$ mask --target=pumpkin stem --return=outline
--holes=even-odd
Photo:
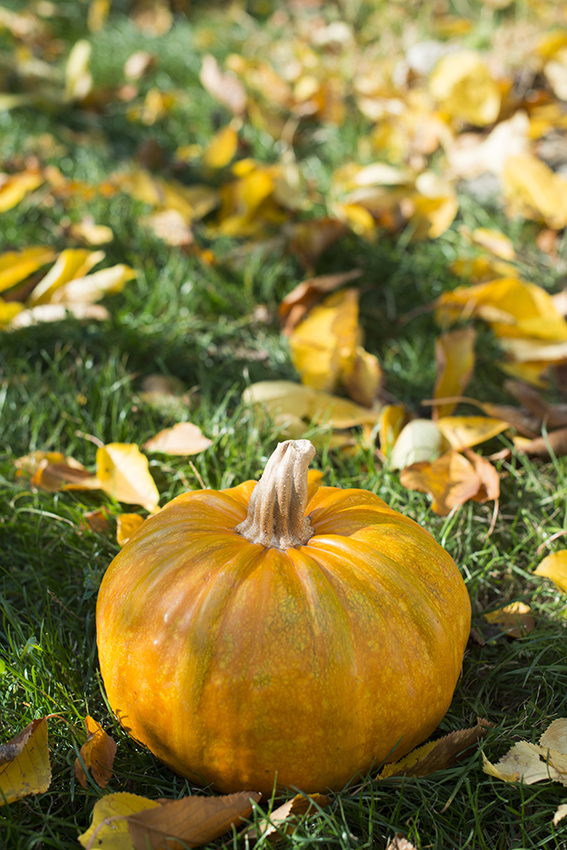
[[[246,520],[236,527],[236,531],[243,535],[249,542],[261,544],[267,548],[276,548],[282,550],[306,544],[314,532],[309,518],[305,516],[308,494],[307,473],[310,462],[315,453],[315,448],[308,439],[286,441],[279,444],[269,459],[262,476],[256,485],[251,496]]]

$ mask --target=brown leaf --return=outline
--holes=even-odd
[[[551,405],[547,403],[536,389],[520,381],[507,380],[504,385],[504,389],[516,398],[519,403],[541,421],[550,431],[560,428],[567,427],[567,405]]]
[[[289,336],[294,329],[314,305],[320,300],[322,296],[328,294],[344,284],[358,278],[362,272],[358,268],[347,272],[342,272],[306,279],[293,289],[283,300],[278,309],[279,318],[283,326],[283,333]]]
[[[130,836],[136,850],[182,850],[186,846],[194,847],[211,842],[250,815],[252,811],[252,802],[257,803],[261,797],[259,793],[246,791],[224,796],[208,797],[197,795],[163,803],[158,807],[144,810],[128,817],[128,825]]]
[[[322,794],[315,793],[307,796],[300,793],[267,815],[265,819],[257,827],[253,826],[245,832],[245,837],[250,840],[258,840],[261,836],[268,837],[272,840],[282,834],[292,834],[299,817],[314,813],[320,808],[324,808],[331,803],[331,798]]]
[[[454,731],[435,741],[426,744],[414,750],[399,761],[385,766],[377,778],[384,779],[393,777],[408,776],[426,777],[435,772],[452,766],[469,754],[472,748],[487,735],[493,724],[483,718],[479,718],[475,727]]]
[[[43,461],[31,479],[31,485],[50,492],[57,492],[69,484],[73,485],[75,489],[98,489],[100,485],[86,469],[83,465],[68,456],[60,463],[50,463],[46,460]]]
[[[525,454],[531,457],[538,457],[548,461],[552,454],[556,457],[561,457],[567,454],[567,426],[551,432],[544,436],[522,442],[516,445],[516,450],[521,454]]]
[[[308,222],[298,222],[293,224],[289,230],[290,235],[289,248],[290,253],[300,261],[305,268],[312,269],[321,255],[333,244],[350,230],[342,221],[334,218],[326,217],[319,219],[315,219]]]
[[[415,846],[400,833],[397,833],[392,840],[389,841],[386,850],[416,850]]]
[[[35,720],[8,742],[0,746],[0,806],[13,802],[29,795],[44,793],[49,787],[51,780],[51,769],[49,757],[47,719],[43,718]]]
[[[477,495],[482,485],[482,481],[475,468],[465,456],[451,449],[433,462],[423,461],[415,463],[402,470],[400,477],[401,484],[409,489],[427,492],[432,498],[432,511],[441,516],[447,516],[453,508],[463,504]]]
[[[483,502],[491,500],[498,501],[500,494],[500,479],[496,469],[487,458],[485,458],[470,450],[465,450],[465,456],[473,465],[481,481],[481,486],[478,493],[473,498],[474,501]]]
[[[78,757],[75,761],[74,768],[75,776],[83,788],[87,788],[87,779],[84,768],[89,769],[94,780],[100,787],[105,788],[112,776],[112,768],[117,748],[117,744],[102,728],[99,723],[90,716],[86,716],[85,721],[87,732],[87,740],[80,750],[81,761]]]
[[[520,602],[515,602],[483,615],[488,624],[493,624],[501,627],[501,631],[510,637],[520,639],[530,633],[535,627],[535,621],[533,617],[530,613],[530,606]]]
[[[109,526],[108,511],[104,508],[103,508],[83,513],[83,521],[87,528],[95,532],[104,534],[108,530]]]

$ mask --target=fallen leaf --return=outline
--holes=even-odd
[[[529,440],[518,438],[514,439],[514,445],[519,453],[528,455],[530,457],[538,457],[548,461],[552,456],[559,457],[567,455],[567,427],[550,432],[543,436]]]
[[[105,225],[96,224],[91,217],[84,217],[81,221],[71,225],[69,229],[69,234],[78,241],[93,246],[97,246],[111,242],[115,238],[111,228]]]
[[[190,395],[186,392],[183,383],[174,377],[156,374],[147,376],[142,383],[142,390],[139,394],[140,400],[154,408],[164,416],[183,418],[190,406],[191,402]]]
[[[510,424],[506,421],[483,416],[443,416],[437,420],[437,425],[452,448],[458,451],[474,446],[489,440],[508,429]]]
[[[474,350],[476,338],[476,331],[471,327],[445,333],[437,338],[435,347],[437,375],[434,391],[434,399],[440,399],[462,395],[473,373],[475,361]],[[434,420],[449,415],[457,407],[455,402],[435,406],[433,413]]]
[[[496,764],[492,764],[483,753],[483,769],[485,773],[506,782],[521,782],[527,785],[542,781],[555,781],[567,786],[567,718],[556,718],[541,737],[538,745],[525,741],[517,742]]]
[[[151,513],[156,510],[159,500],[159,492],[149,471],[148,460],[140,451],[136,444],[110,443],[97,449],[96,461],[97,475],[101,488],[109,495],[118,501],[130,504],[139,504]]]
[[[158,238],[163,240],[167,244],[174,247],[186,247],[194,243],[194,237],[191,228],[182,214],[177,209],[166,209],[155,213],[145,219],[144,223],[150,227]]]
[[[47,718],[41,718],[33,721],[21,732],[5,744],[0,745],[0,806],[11,803],[26,796],[43,793],[48,790],[51,780],[51,769],[49,757]]]
[[[470,753],[471,749],[477,745],[488,733],[493,724],[483,718],[479,718],[476,726],[451,732],[439,739],[428,743],[417,748],[397,762],[386,765],[378,775],[379,779],[407,776],[425,777],[435,772],[452,766]]]
[[[7,251],[0,255],[0,293],[23,281],[44,265],[54,259],[55,253],[52,249],[41,246],[32,246],[18,251]]]
[[[253,384],[244,391],[242,397],[243,403],[264,405],[272,416],[292,415],[309,423],[320,425],[329,424],[338,429],[344,429],[367,425],[373,426],[379,420],[380,411],[367,409],[348,400],[289,381],[266,381]]]
[[[173,14],[167,0],[136,0],[131,16],[137,28],[147,37],[157,37],[165,35],[171,28],[173,24]]]
[[[87,788],[87,779],[85,769],[90,770],[92,777],[99,787],[105,788],[112,776],[112,768],[117,748],[116,742],[106,733],[98,722],[89,715],[85,718],[87,734],[87,741],[80,747],[80,758],[75,759],[74,768],[75,776],[83,788]]]
[[[159,807],[160,803],[128,792],[116,792],[118,793],[103,795],[94,805],[92,821],[87,831],[78,836],[78,840],[86,850],[91,850],[95,847],[111,850],[132,850],[133,845],[130,839],[128,827],[128,816],[144,810]]]
[[[450,176],[470,179],[488,173],[500,176],[510,156],[528,154],[530,147],[530,121],[526,112],[520,109],[511,118],[499,122],[486,137],[475,133],[462,133],[448,143],[447,155]]]
[[[546,556],[538,566],[534,572],[535,575],[546,577],[553,581],[558,588],[565,593],[567,593],[567,550],[563,549]]]
[[[83,101],[91,91],[93,83],[93,79],[89,66],[92,49],[90,43],[86,40],[79,40],[73,46],[67,60],[65,71],[65,97],[67,101]]]
[[[530,613],[530,606],[520,602],[514,602],[490,612],[484,614],[484,618],[489,624],[493,624],[501,627],[502,632],[510,637],[519,639],[524,637],[534,629],[535,625],[534,617]]]
[[[203,57],[199,78],[204,88],[217,100],[225,106],[235,115],[240,115],[245,111],[247,99],[246,91],[237,77],[231,72],[222,72],[216,60],[210,53]]]
[[[553,819],[553,823],[555,826],[565,817],[567,817],[567,804],[561,804],[558,808],[555,814]]]
[[[0,173],[0,213],[10,210],[22,201],[28,193],[34,190],[44,182],[44,178],[39,172],[33,171],[24,171],[11,175]]]
[[[487,458],[481,456],[470,450],[465,450],[464,454],[473,465],[481,481],[481,486],[478,493],[473,497],[473,501],[484,502],[491,500],[498,501],[500,496],[500,479],[497,470]]]
[[[212,446],[212,441],[203,435],[199,427],[189,422],[181,422],[170,428],[160,431],[157,435],[146,442],[143,447],[144,451],[153,451],[162,452],[171,455],[179,455],[184,456],[197,454]]]
[[[379,424],[379,443],[381,452],[387,457],[390,457],[393,447],[399,436],[403,427],[407,423],[408,413],[403,405],[385,405],[382,409]],[[408,465],[404,463],[402,466]]]
[[[507,380],[504,385],[505,390],[511,394],[547,428],[551,430],[563,427],[567,427],[567,405],[549,405],[534,387],[519,381]]]
[[[289,235],[289,252],[298,259],[304,268],[312,269],[321,255],[332,245],[350,231],[344,222],[332,217],[325,217],[317,219],[313,219],[307,222],[303,221],[295,222],[286,229]]]
[[[237,128],[231,124],[217,132],[209,142],[203,154],[202,161],[207,168],[218,170],[226,167],[233,159],[237,153],[239,141]]]
[[[245,832],[245,838],[252,841],[256,841],[262,837],[273,839],[283,834],[289,835],[293,832],[299,817],[315,813],[330,804],[331,798],[322,794],[315,793],[308,796],[300,793],[265,816],[267,817],[257,826],[253,826]]]
[[[237,826],[252,813],[253,804],[260,800],[261,793],[244,791],[235,794],[206,797],[197,794],[177,800],[163,802],[159,806],[132,814],[128,818],[128,828],[135,850],[162,850],[167,840],[167,850],[183,850],[186,846],[195,847],[209,843],[229,830],[232,825]]]
[[[35,287],[28,300],[29,305],[33,306],[41,304],[52,303],[55,292],[61,287],[73,280],[86,274],[96,265],[104,259],[105,255],[103,251],[93,251],[82,249],[67,249],[61,252],[55,263],[49,271]]]
[[[416,850],[415,846],[404,836],[400,833],[396,833],[393,838],[389,841],[387,845],[386,850]]]
[[[299,323],[289,337],[289,341],[292,360],[304,384],[315,389],[333,392],[340,384],[345,372],[349,371],[357,348],[360,343],[361,331],[358,322],[359,308],[358,304],[359,294],[357,289],[347,289],[331,295],[315,306],[303,321]]]
[[[463,455],[454,450],[449,450],[432,462],[426,461],[417,462],[403,469],[400,475],[400,481],[407,489],[420,491],[428,493],[432,498],[432,511],[441,516],[447,516],[453,508],[460,506],[477,495],[482,485],[481,479],[473,464]]]
[[[81,304],[85,305],[92,304],[106,295],[120,292],[126,283],[137,276],[135,270],[124,264],[120,264],[80,277],[78,277],[59,287],[51,296],[53,304],[60,303],[66,306]]]
[[[94,532],[103,534],[107,532],[109,527],[108,511],[104,508],[103,508],[83,513],[83,521],[87,528]]]
[[[342,385],[347,394],[354,402],[368,408],[373,407],[377,400],[384,378],[383,372],[378,359],[375,355],[367,351],[361,346],[357,346],[350,362],[346,367],[341,378]]]
[[[453,118],[481,127],[494,123],[499,115],[501,103],[501,94],[497,83],[492,77],[486,65],[478,53],[468,50],[461,50],[446,55],[438,63],[429,79],[429,91],[438,103],[441,110]]]
[[[116,538],[119,545],[123,547],[143,523],[146,519],[137,513],[125,513],[118,515],[117,520]]]
[[[543,220],[552,229],[561,229],[567,225],[567,179],[560,174],[554,172],[545,163],[529,153],[508,157],[502,173],[502,181],[504,193],[510,206],[510,212],[528,218]]]
[[[53,463],[45,459],[41,461],[30,482],[34,486],[52,493],[64,489],[70,484],[75,489],[97,489],[101,485],[86,469],[82,464],[70,457],[64,457],[62,461]]]
[[[124,74],[129,80],[138,81],[157,65],[157,57],[147,51],[139,50],[130,55],[126,61],[124,67]]]
[[[390,464],[393,469],[402,469],[420,461],[433,461],[448,448],[448,444],[436,423],[425,419],[414,419],[405,425],[396,440],[390,458]]]
[[[322,296],[330,293],[344,284],[358,278],[361,272],[358,268],[350,271],[320,276],[304,280],[285,297],[278,308],[278,314],[283,327],[283,333],[288,336],[316,303],[320,300]]]
[[[4,329],[12,324],[16,316],[20,313],[24,311],[23,305],[17,302],[7,302],[0,298],[0,328]]]
[[[80,320],[87,320],[104,321],[110,318],[108,310],[100,304],[80,304],[41,304],[31,308],[19,311],[11,320],[10,327],[14,329],[32,326],[39,323],[62,321],[72,316]]]
[[[515,259],[515,252],[512,241],[500,231],[494,229],[484,228],[476,228],[470,235],[472,242],[476,244],[502,259],[510,261]]]

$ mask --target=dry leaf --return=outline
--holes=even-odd
[[[505,389],[512,395],[543,424],[550,430],[552,430],[563,427],[567,427],[567,405],[551,405],[547,403],[534,387],[528,385],[519,381],[509,380],[505,382]]]
[[[39,323],[63,321],[71,316],[81,320],[89,320],[104,321],[110,318],[108,310],[100,304],[80,304],[41,304],[31,308],[19,311],[12,319],[10,327],[14,329],[32,326]]]
[[[244,391],[242,397],[243,403],[263,405],[271,416],[278,419],[283,428],[287,420],[323,425],[327,424],[338,429],[345,429],[357,426],[374,426],[379,418],[381,412],[364,408],[348,400],[298,384],[286,381],[266,381],[253,384]],[[303,424],[303,432],[307,425]]]
[[[567,455],[567,428],[562,428],[551,432],[543,436],[528,440],[520,438],[514,438],[514,444],[517,451],[530,457],[538,457],[548,461],[552,456],[561,457]]]
[[[402,469],[420,461],[433,461],[448,448],[448,444],[436,423],[425,419],[414,419],[405,425],[394,444],[390,459],[390,464],[393,469]]]
[[[333,391],[341,384],[344,374],[350,371],[357,347],[360,343],[361,333],[358,322],[359,309],[358,304],[359,292],[355,289],[348,289],[330,295],[312,309],[308,316],[294,329],[289,339],[292,360],[301,377],[303,383],[312,388],[325,391]]]
[[[561,804],[558,808],[555,814],[553,819],[553,823],[555,826],[565,817],[567,817],[567,804]]]
[[[170,29],[173,23],[173,14],[167,0],[137,0],[131,14],[132,19],[139,30],[147,37],[158,37],[166,34]]]
[[[510,156],[507,160],[502,173],[503,190],[510,206],[510,212],[529,218],[543,220],[547,226],[556,230],[567,226],[567,179],[561,175],[552,171],[545,163],[529,153],[521,155]]]
[[[183,216],[178,210],[172,209],[167,209],[155,213],[144,220],[144,223],[150,227],[158,238],[163,240],[167,244],[174,247],[186,247],[194,243],[194,237],[191,228]]]
[[[95,223],[93,217],[84,217],[81,221],[72,225],[69,229],[69,234],[78,241],[93,246],[99,246],[110,242],[115,238],[112,229],[105,225],[100,225]]]
[[[415,846],[400,833],[394,835],[393,839],[389,841],[387,845],[386,850],[416,850]]]
[[[103,251],[91,251],[87,249],[65,249],[58,257],[55,263],[49,271],[35,287],[28,300],[31,306],[42,304],[51,303],[54,295],[57,290],[74,279],[85,275],[96,265],[104,259],[105,255]]]
[[[78,277],[59,287],[52,295],[52,303],[58,303],[68,306],[79,304],[83,305],[92,304],[106,295],[120,292],[126,283],[136,277],[137,273],[131,268],[124,264],[119,264],[82,277]]]
[[[348,232],[348,227],[341,221],[336,218],[325,217],[308,221],[294,222],[287,230],[290,236],[289,247],[290,252],[304,267],[311,270],[324,251]]]
[[[203,154],[202,161],[207,168],[214,169],[220,169],[224,168],[232,161],[236,154],[238,149],[238,132],[235,126],[231,124],[221,129],[213,136]]]
[[[533,744],[526,741],[521,741],[515,744],[506,755],[495,764],[491,763],[483,753],[483,768],[484,772],[506,782],[521,782],[525,784],[531,784],[542,781],[555,781],[567,786],[567,718],[556,718],[541,737],[539,744]]]
[[[377,777],[381,779],[404,776],[414,776],[423,777],[428,776],[435,772],[452,766],[470,753],[471,749],[477,745],[488,733],[493,724],[483,718],[479,718],[476,726],[466,729],[454,731],[437,740],[421,746],[414,750],[397,762],[385,766]]]
[[[143,447],[144,451],[155,451],[173,455],[187,456],[202,452],[212,445],[212,441],[203,435],[199,427],[189,422],[181,422],[168,429],[163,430],[145,443]]]
[[[155,55],[143,50],[135,52],[129,56],[124,65],[124,74],[129,80],[138,81],[157,65],[157,58]]]
[[[44,182],[44,178],[37,171],[25,171],[11,175],[0,173],[0,213],[4,212],[11,209],[21,202],[27,194],[35,189]]]
[[[509,261],[515,259],[515,251],[511,240],[499,231],[493,229],[483,228],[476,228],[470,235],[472,242],[487,250],[499,258]]]
[[[514,602],[483,615],[485,619],[489,624],[494,624],[501,627],[501,631],[507,635],[518,639],[522,638],[531,632],[535,626],[535,621],[533,617],[530,613],[530,606],[520,602]]]
[[[104,848],[104,850],[132,850],[133,845],[130,839],[128,827],[128,817],[133,814],[148,809],[159,807],[160,803],[128,792],[118,792],[118,793],[103,795],[94,805],[92,821],[88,831],[78,836],[78,840],[86,850],[92,850],[92,848]]]
[[[450,53],[441,59],[429,79],[429,89],[431,94],[439,104],[442,111],[451,117],[481,127],[489,125],[496,121],[500,111],[501,97],[499,88],[479,54],[468,49]]]
[[[452,448],[458,451],[480,444],[493,438],[509,428],[509,423],[503,420],[479,416],[445,416],[437,419],[437,425]]]
[[[473,497],[473,501],[484,502],[491,500],[498,501],[500,496],[500,479],[496,469],[487,458],[485,458],[470,450],[465,450],[464,454],[473,465],[481,481],[481,486],[477,495]]]
[[[377,400],[384,378],[383,372],[378,359],[375,355],[368,352],[361,346],[357,346],[352,359],[343,372],[341,383],[349,397],[355,402],[365,407],[373,407]]]
[[[119,545],[124,546],[137,530],[138,530],[145,520],[145,518],[138,514],[134,513],[125,513],[118,515],[117,520],[116,538]]]
[[[289,336],[294,329],[316,303],[320,300],[322,296],[328,294],[346,283],[358,278],[361,272],[358,268],[351,271],[319,276],[305,280],[293,289],[283,300],[278,309],[278,314],[283,327],[283,333]]]
[[[86,469],[82,464],[70,457],[65,457],[59,462],[50,462],[46,459],[41,461],[30,482],[32,486],[54,493],[72,484],[74,489],[97,489],[101,485]]]
[[[315,793],[308,796],[300,793],[268,814],[258,827],[254,826],[245,831],[245,838],[255,841],[262,837],[273,839],[285,834],[289,835],[293,832],[299,817],[314,813],[330,804],[331,798],[322,794]]]
[[[474,178],[486,173],[494,174],[500,176],[509,157],[528,153],[530,146],[529,130],[530,122],[526,112],[518,111],[509,119],[498,123],[488,136],[482,136],[477,133],[463,133],[450,142],[447,153],[451,176],[455,177]]]
[[[114,499],[129,504],[139,504],[151,513],[156,510],[159,500],[159,493],[149,470],[148,460],[140,451],[136,444],[110,443],[97,449],[96,461],[97,475],[101,488]]]
[[[107,532],[109,528],[109,522],[108,511],[104,508],[103,508],[83,513],[83,522],[87,528],[94,532],[103,534]]]
[[[66,64],[65,73],[65,97],[67,101],[83,101],[91,91],[93,82],[92,75],[89,68],[90,58],[92,49],[90,43],[86,40],[79,40],[74,45],[70,53]]]
[[[408,413],[403,405],[385,405],[382,409],[379,428],[379,441],[380,449],[385,457],[389,457],[392,451],[394,445],[407,421]],[[402,466],[408,465],[404,463]]]
[[[26,796],[47,792],[51,781],[51,769],[48,748],[48,737],[47,718],[33,720],[25,729],[5,744],[0,745],[0,806],[13,802]]]
[[[235,115],[241,115],[246,108],[247,96],[244,88],[236,76],[231,72],[222,72],[216,60],[211,54],[207,54],[203,58],[199,79],[206,90],[217,100],[225,106]]]
[[[534,572],[535,575],[546,577],[553,581],[558,588],[565,593],[567,593],[567,550],[563,549],[546,556],[538,566]]]
[[[465,328],[443,334],[436,340],[435,352],[436,356],[437,376],[434,391],[434,399],[440,399],[462,395],[473,373],[475,360],[474,349],[476,338],[476,331],[472,328]],[[457,403],[448,403],[434,407],[434,419],[451,414]]]
[[[432,511],[441,516],[447,516],[453,508],[460,506],[477,495],[483,483],[474,465],[463,455],[454,450],[450,450],[432,462],[424,461],[413,464],[402,470],[400,477],[402,485],[411,490],[416,490],[428,493],[432,498]]]
[[[194,795],[177,800],[164,802],[158,807],[139,812],[128,817],[128,828],[135,850],[163,850],[167,838],[167,850],[182,850],[186,847],[197,847],[211,842],[229,830],[232,825],[237,826],[252,813],[253,804],[261,799],[260,793],[243,791],[235,794],[207,797],[199,795]]]
[[[55,255],[52,249],[41,246],[32,246],[18,251],[7,251],[0,255],[0,293],[23,281],[44,265],[54,259]]]
[[[87,733],[87,740],[80,750],[81,759],[77,758],[74,765],[75,776],[83,788],[87,788],[87,779],[84,768],[90,771],[95,782],[102,788],[106,787],[112,776],[112,768],[117,748],[116,742],[104,731],[99,723],[90,716],[86,716],[85,721]]]
[[[185,220],[189,222],[202,218],[218,206],[219,202],[219,192],[212,187],[201,184],[194,184],[189,186],[173,181],[165,180],[143,169],[137,169],[126,174],[113,175],[113,183],[136,199],[159,209],[174,209],[181,213]]]

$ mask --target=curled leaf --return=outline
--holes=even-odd
[[[112,776],[112,768],[117,748],[117,744],[102,728],[100,724],[90,716],[86,716],[85,721],[87,732],[87,740],[80,750],[81,759],[77,758],[74,765],[74,772],[77,779],[83,787],[87,788],[87,780],[84,768],[90,771],[95,782],[103,788],[107,785]]]

